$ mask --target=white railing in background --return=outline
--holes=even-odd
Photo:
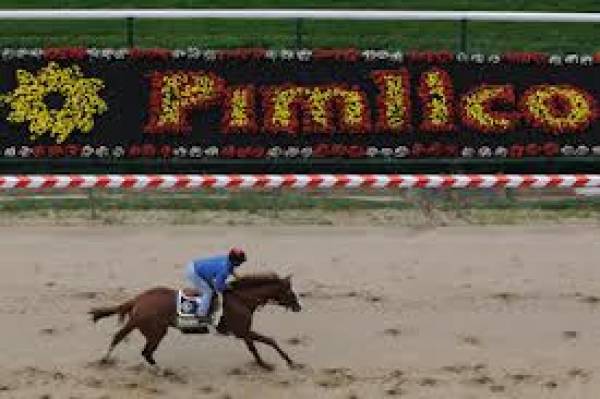
[[[469,21],[506,22],[572,23],[600,23],[600,13],[562,13],[540,12],[488,11],[421,11],[399,10],[358,10],[306,9],[29,9],[25,10],[13,9],[0,9],[0,20],[111,20],[126,19],[127,45],[132,48],[134,44],[134,21],[140,19],[252,19],[275,20],[296,20],[296,47],[302,47],[302,20],[343,20],[366,21],[455,21],[460,23],[459,49],[463,52],[467,50],[467,25]]]
[[[566,13],[532,12],[484,11],[420,11],[398,10],[342,10],[282,9],[84,9],[53,9],[9,10],[0,10],[0,19],[9,20],[38,20],[42,19],[53,20],[86,19],[123,19],[127,18],[144,19],[302,19],[329,20],[388,20],[437,21],[485,21],[508,22],[554,22],[595,23],[600,22],[600,13]]]

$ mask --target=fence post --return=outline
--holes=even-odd
[[[465,19],[461,19],[460,22],[459,44],[459,48],[460,52],[467,52],[468,26],[468,21]]]
[[[297,18],[296,21],[295,27],[296,27],[295,31],[296,37],[296,48],[298,49],[302,49],[303,47],[302,35],[303,19],[301,18]]]
[[[134,18],[132,17],[127,17],[126,20],[126,32],[127,46],[131,49],[134,45]]]

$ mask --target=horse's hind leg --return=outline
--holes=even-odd
[[[257,341],[270,346],[275,349],[286,362],[287,362],[288,366],[293,367],[295,364],[291,359],[279,346],[274,339],[262,335],[252,331],[250,331],[248,337],[250,340]]]
[[[273,368],[274,367],[264,361],[260,356],[252,339],[250,338],[244,338],[244,342],[245,342],[250,352],[251,352],[259,366],[263,368],[268,370],[272,370]]]
[[[114,349],[132,330],[136,328],[135,323],[130,319],[113,337],[113,338],[107,352],[102,361],[107,362]]]
[[[146,339],[146,343],[142,351],[142,355],[147,362],[151,365],[156,365],[156,362],[153,356],[154,353],[167,332],[168,326],[156,325],[151,326],[147,326],[144,328],[139,328]]]

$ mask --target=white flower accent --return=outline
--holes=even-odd
[[[301,49],[296,52],[296,56],[298,59],[299,60],[304,62],[309,61],[312,59],[312,51],[307,49]]]
[[[283,149],[281,147],[277,146],[270,148],[267,151],[266,156],[269,158],[276,158],[280,157],[283,153]]]
[[[201,158],[204,154],[203,150],[201,147],[197,146],[192,146],[189,151],[189,156],[192,158]]]
[[[461,156],[465,158],[472,158],[476,153],[475,149],[471,147],[464,147],[461,152]]]
[[[3,153],[5,157],[14,157],[17,155],[17,151],[15,147],[13,146],[11,147],[9,147],[5,148]]]
[[[491,148],[487,146],[482,146],[484,147],[480,147],[477,152],[479,157],[486,158],[490,157],[492,156],[492,152]]]
[[[480,64],[484,63],[486,58],[484,54],[477,53],[471,55],[470,60],[473,62]]]
[[[494,155],[497,157],[507,157],[508,155],[508,149],[504,147],[500,146],[495,148]]]
[[[493,64],[497,64],[500,63],[502,59],[501,55],[497,54],[492,54],[488,56],[488,62]]]
[[[199,48],[195,47],[188,47],[186,50],[186,56],[191,59],[198,59],[203,57],[203,53]]]
[[[286,49],[282,49],[284,50],[281,50],[280,55],[283,60],[293,60],[295,57],[295,52],[291,50]]]
[[[99,58],[101,54],[101,50],[97,48],[88,48],[86,51],[87,55],[92,58]]]
[[[300,151],[300,155],[305,158],[308,158],[312,156],[313,151],[312,147],[303,147]]]
[[[300,155],[300,149],[297,147],[288,147],[286,151],[285,152],[285,156],[289,158],[294,158]]]
[[[585,156],[589,155],[590,151],[590,150],[587,146],[583,145],[581,145],[577,147],[575,151],[575,155],[580,156]]]
[[[569,54],[565,56],[564,60],[565,64],[575,64],[579,63],[579,55],[577,54]]]
[[[387,147],[383,148],[382,148],[380,152],[381,152],[381,155],[387,158],[387,157],[391,157],[394,153],[394,149]]]
[[[217,58],[217,52],[214,50],[206,50],[202,52],[203,57],[208,61],[215,61]]]
[[[43,55],[43,50],[40,48],[33,48],[29,50],[32,57],[37,58],[41,58]]]
[[[129,50],[126,48],[120,48],[122,49],[118,49],[114,50],[113,57],[116,59],[125,59],[129,53]]]
[[[549,63],[552,65],[561,65],[563,64],[563,60],[561,56],[554,54],[556,55],[551,55],[549,58]]]
[[[582,55],[580,58],[580,63],[581,65],[590,66],[594,64],[594,61],[593,56],[589,55]]]
[[[19,58],[24,58],[29,55],[29,50],[25,48],[18,48],[16,52],[16,57]]]
[[[104,158],[102,157],[107,157],[110,155],[110,151],[108,147],[104,146],[101,146],[97,148],[95,152],[96,156],[99,157]]]
[[[27,146],[21,146],[19,150],[18,149],[18,154],[19,156],[24,158],[29,157],[31,156],[33,152],[32,148],[31,148]]]
[[[374,59],[374,55],[375,51],[373,50],[365,50],[363,51],[362,52],[362,56],[365,60],[370,61]]]
[[[379,151],[377,147],[369,146],[366,151],[366,156],[371,158],[376,157],[379,153]]]
[[[455,57],[457,62],[468,62],[469,60],[469,56],[467,53],[463,52],[458,52]]]
[[[571,156],[575,155],[575,149],[573,146],[569,145],[566,145],[561,148],[561,153],[566,156]]]
[[[593,155],[599,156],[600,154],[600,146],[594,146],[593,148],[592,146],[592,151]]]
[[[117,146],[113,148],[111,153],[113,158],[120,158],[124,156],[126,152],[125,151],[124,147],[120,146]]]
[[[173,155],[176,157],[185,157],[188,155],[188,151],[186,147],[180,146],[179,146],[173,149]]]
[[[377,59],[382,60],[386,60],[390,58],[390,53],[386,50],[380,50],[376,52]]]
[[[111,59],[116,58],[117,53],[116,50],[108,48],[109,49],[104,49],[100,52],[100,56],[103,58],[110,60]]]
[[[394,153],[395,157],[400,158],[404,158],[410,155],[410,150],[408,147],[404,146],[400,146],[395,148]]]
[[[211,146],[207,148],[206,148],[204,152],[205,155],[209,157],[217,157],[219,154],[219,148],[215,146]]]
[[[90,157],[95,154],[95,151],[93,147],[89,145],[84,145],[81,151],[81,156],[84,157]]]
[[[389,54],[389,59],[394,62],[402,63],[404,60],[404,54],[400,51],[396,51]]]

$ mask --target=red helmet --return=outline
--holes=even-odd
[[[245,262],[247,259],[245,252],[242,249],[233,247],[235,248],[230,249],[228,256],[231,263],[237,266],[238,266]]]

